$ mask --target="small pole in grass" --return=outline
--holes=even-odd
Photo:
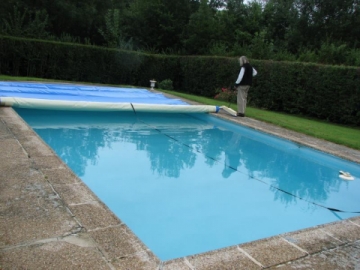
[[[235,97],[236,93],[236,87],[234,86],[233,88],[229,87],[228,89],[230,90],[229,99],[228,97],[229,104],[228,106],[230,109],[230,105],[232,100],[233,94]]]

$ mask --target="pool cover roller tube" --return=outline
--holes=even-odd
[[[0,97],[0,106],[7,106],[23,108],[55,110],[68,110],[91,111],[126,111],[149,112],[157,112],[180,113],[208,113],[212,112],[214,113],[219,111],[220,107],[207,105],[178,105],[156,104],[125,103],[83,101],[54,100],[37,99],[27,98]]]
[[[7,106],[23,108],[55,110],[101,111],[122,111],[155,112],[182,113],[217,113],[221,107],[209,105],[190,105],[185,102],[178,99],[167,98],[162,94],[149,91],[145,89],[129,88],[105,87],[67,84],[29,83],[9,82],[0,82],[0,106]]]

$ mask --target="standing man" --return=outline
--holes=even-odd
[[[243,117],[245,116],[245,112],[248,92],[252,83],[252,77],[257,75],[257,71],[251,66],[246,56],[242,56],[239,58],[240,68],[240,72],[237,79],[235,83],[235,85],[237,92],[237,116]]]

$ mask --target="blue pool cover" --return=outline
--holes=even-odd
[[[40,109],[58,109],[81,110],[125,110],[127,111],[136,109],[140,111],[193,112],[218,112],[219,107],[215,106],[201,105],[191,105],[179,99],[169,98],[162,94],[153,92],[146,89],[97,86],[90,85],[46,83],[16,82],[0,82],[0,105],[18,107]]]

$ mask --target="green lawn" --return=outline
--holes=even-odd
[[[360,150],[360,128],[338,125],[323,121],[292,115],[264,110],[251,107],[247,107],[246,112],[246,116],[283,127],[287,129],[295,131],[332,142]],[[231,104],[209,98],[200,97],[182,93],[178,93],[174,91],[162,90],[160,91],[204,104],[213,105],[224,105],[236,110],[236,104]]]
[[[24,77],[16,77],[4,75],[0,75],[0,81],[41,81],[56,82],[57,80],[44,79],[40,78]],[[57,81],[60,82],[62,81]]]
[[[246,116],[283,127],[287,129],[295,131],[332,142],[360,150],[360,128],[337,125],[327,122],[298,116],[275,112],[249,107],[246,109]],[[236,104],[230,104],[227,102],[181,93],[165,90],[161,90],[159,91],[200,103],[210,105],[216,105],[220,106],[224,105],[236,110]],[[16,77],[0,75],[0,81],[42,81],[53,82],[56,80],[52,80],[24,77]],[[60,83],[65,81],[56,81]]]

